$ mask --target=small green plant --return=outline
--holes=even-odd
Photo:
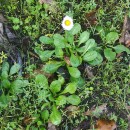
[[[97,25],[97,30],[102,40],[103,44],[102,46],[105,46],[104,53],[105,58],[109,61],[112,61],[116,59],[116,55],[121,53],[123,52],[127,52],[125,53],[130,54],[130,49],[129,49],[123,45],[119,44],[118,45],[114,45],[119,38],[119,34],[115,31],[111,31],[103,28],[104,27],[98,26]]]
[[[13,25],[13,29],[16,30],[20,29],[20,27],[23,23],[19,18],[13,17],[9,17],[9,20],[13,22],[11,23],[15,24]]]
[[[2,110],[8,106],[10,101],[13,100],[15,100],[16,99],[18,94],[22,93],[25,86],[26,87],[28,85],[28,81],[21,78],[17,75],[20,68],[20,65],[19,64],[15,64],[10,68],[9,64],[7,63],[9,62],[4,62],[2,65],[2,67],[0,73],[0,105],[1,103],[0,108],[0,112],[2,112]]]
[[[75,94],[76,90],[81,87],[82,89],[85,84],[85,82],[81,75],[81,71],[79,69],[81,65],[85,62],[91,65],[100,65],[103,59],[97,46],[97,44],[94,39],[90,39],[90,32],[86,31],[81,32],[81,28],[80,24],[76,23],[73,28],[69,31],[65,31],[65,35],[55,34],[52,37],[42,36],[39,38],[40,44],[36,43],[35,45],[36,45],[34,49],[35,51],[39,56],[42,62],[45,63],[43,70],[44,72],[52,74],[56,72],[57,74],[58,72],[58,80],[55,80],[50,83],[50,86],[44,75],[37,75],[35,80],[38,84],[40,83],[43,87],[43,83],[45,85],[41,91],[40,90],[38,98],[41,102],[46,102],[41,109],[45,109],[45,113],[48,113],[48,119],[49,117],[49,113],[50,113],[50,119],[52,123],[56,125],[60,124],[61,120],[61,115],[58,109],[57,110],[57,106],[62,106],[62,107],[67,104],[76,105],[80,104],[80,97]],[[59,70],[61,66],[62,67],[68,72],[70,76],[69,76],[68,80],[65,79],[61,71],[59,74],[58,68]],[[50,112],[48,110],[47,108],[52,108]],[[93,87],[90,87],[91,92],[93,89]]]
[[[62,117],[61,112],[57,109],[60,108],[64,108],[64,107],[66,104],[77,105],[80,103],[80,97],[75,94],[75,93],[77,89],[77,85],[79,85],[75,82],[71,82],[67,84],[65,84],[65,82],[64,78],[60,75],[59,74],[58,79],[51,82],[49,86],[48,80],[44,75],[40,74],[38,74],[35,78],[35,85],[39,88],[38,97],[38,104],[44,104],[41,107],[41,116],[43,121],[45,122],[49,120],[55,125],[59,125],[61,123]]]
[[[81,28],[80,24],[76,23],[73,28],[69,31],[65,31],[65,32],[64,36],[63,36],[59,34],[54,34],[53,37],[41,36],[39,39],[41,43],[42,44],[36,44],[35,51],[43,62],[46,62],[46,64],[43,69],[44,69],[44,71],[48,73],[52,73],[56,72],[59,67],[62,66],[66,66],[70,75],[75,78],[79,78],[81,76],[81,72],[78,69],[79,66],[84,62],[85,62],[91,65],[100,65],[103,59],[100,53],[96,43],[95,40],[90,38],[90,33],[87,31],[81,32],[80,34]],[[51,49],[44,49],[45,46],[47,46]],[[78,35],[79,33],[79,37]]]
[[[60,7],[59,6],[57,2],[51,2],[51,4],[46,3],[42,4],[41,5],[39,1],[29,0],[25,0],[24,2],[19,0],[20,1],[15,0],[9,1],[4,1],[2,0],[0,10],[2,13],[4,9],[4,11],[8,20],[12,25],[14,30],[20,35],[24,36],[26,35],[30,37],[30,38],[34,40],[35,39],[41,34],[48,33],[48,34],[53,32],[55,29],[56,24],[57,24],[61,17],[61,12],[56,9]],[[48,21],[53,21],[54,17],[57,17],[58,14],[58,18],[55,22],[51,23]],[[44,26],[45,28],[42,27]]]

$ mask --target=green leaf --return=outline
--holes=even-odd
[[[113,43],[120,38],[119,37],[119,36],[117,32],[111,32],[107,34],[106,37],[106,42],[109,43]]]
[[[130,54],[130,49],[126,47],[123,45],[118,45],[112,48],[114,48],[116,52],[116,53],[120,53],[125,51],[127,54]]]
[[[78,52],[83,53],[83,55],[89,50],[94,48],[98,45],[97,44],[94,39],[90,39],[84,44],[86,45],[77,49]]]
[[[57,106],[53,106],[52,111],[52,113],[50,115],[50,121],[53,123],[51,124],[58,125],[61,123],[61,118],[62,120],[61,114],[56,107]]]
[[[103,27],[101,26],[97,26],[96,29],[98,32],[103,41],[104,41],[105,35],[105,31]]]
[[[51,105],[50,103],[52,102],[44,102],[43,104],[42,102],[41,110],[42,110],[48,107],[49,107],[50,109]],[[44,91],[44,90],[43,89],[43,91]]]
[[[109,61],[113,61],[116,57],[116,53],[111,50],[113,49],[109,48],[107,48],[104,50],[104,54],[105,56],[108,60]]]
[[[56,57],[61,58],[62,58],[64,53],[62,49],[58,47],[56,47],[55,50]]]
[[[6,108],[7,107],[9,102],[10,102],[10,97],[7,95],[2,94],[0,97],[0,108]]]
[[[81,78],[83,77],[75,78],[71,77],[70,81],[71,79],[71,82],[76,82],[79,89],[83,89],[85,87],[83,87],[85,84],[85,79]]]
[[[49,101],[48,100],[47,97],[48,99],[51,95],[50,96],[50,91],[46,89],[43,89],[37,92],[39,93],[37,94],[38,98],[37,99],[39,104],[44,101],[44,103]]]
[[[43,70],[47,73],[52,73],[56,72],[58,68],[64,64],[64,62],[51,61],[47,63],[43,68]]]
[[[46,44],[53,44],[53,39],[46,36],[41,36],[39,39],[40,42]]]
[[[34,0],[26,0],[27,3],[30,4],[34,3]]]
[[[69,31],[65,31],[65,37],[70,44],[72,45],[74,41],[74,37]]]
[[[41,112],[41,118],[44,120],[48,120],[49,118],[49,111],[47,110],[43,110],[45,111]]]
[[[77,56],[79,55],[75,56],[74,54],[71,54],[70,61],[70,62],[73,67],[77,67],[81,64],[82,60],[81,57]]]
[[[97,46],[97,44],[94,39],[89,39],[85,44],[85,52],[84,53],[93,48]]]
[[[21,66],[19,64],[15,63],[11,68],[10,71],[10,75],[12,75],[16,73],[20,70]]]
[[[81,28],[81,25],[77,23],[75,23],[74,26],[70,31],[71,34],[74,35],[80,32]]]
[[[18,94],[23,92],[23,88],[27,86],[29,83],[27,80],[20,80],[19,79],[15,80],[14,82],[12,82],[11,86],[12,92]]]
[[[88,61],[89,64],[95,66],[96,65],[100,65],[102,63],[103,59],[100,53],[97,52],[97,57],[92,61]]]
[[[1,75],[2,79],[4,79],[8,78],[9,66],[8,62],[4,62],[2,65],[2,71]]]
[[[75,92],[77,88],[77,83],[76,82],[72,82],[70,83],[69,83],[63,91],[62,93],[61,91],[61,94],[70,93],[71,94],[75,93]]]
[[[3,79],[1,82],[2,87],[6,88],[10,88],[11,83],[10,82],[8,79]]]
[[[61,85],[63,85],[65,81],[64,77],[60,75],[58,75],[58,81],[59,81]]]
[[[94,60],[97,56],[97,52],[95,51],[89,51],[83,56],[83,60],[86,61],[90,61]]]
[[[72,104],[73,105],[79,105],[81,101],[80,97],[76,95],[71,95],[68,97],[67,98],[68,103]]]
[[[79,68],[69,67],[68,68],[69,74],[73,77],[75,78],[79,78],[81,74],[79,70],[77,69]]]
[[[77,45],[79,45],[85,42],[89,39],[90,33],[87,31],[85,31],[81,33],[79,39],[79,44]]]
[[[64,37],[59,34],[54,34],[53,39],[54,37],[54,45],[59,48],[65,48],[65,41]]]
[[[50,101],[50,102],[54,102],[55,100],[53,95],[51,93],[49,97],[48,97]]]
[[[13,23],[16,24],[20,23],[20,22],[19,18],[13,17],[12,16]]]
[[[61,106],[65,104],[66,104],[66,96],[62,95],[61,94],[58,98],[57,97],[55,101],[57,106]]]
[[[42,61],[47,61],[52,55],[55,51],[51,51],[47,50],[43,51],[34,49],[36,50],[35,51],[39,56]]]
[[[56,93],[60,91],[61,89],[61,83],[57,80],[53,81],[50,85],[50,89],[52,93]]]
[[[46,89],[48,88],[48,81],[46,77],[42,74],[38,74],[37,76],[36,74],[35,80],[36,84],[40,86],[44,86],[42,87]]]

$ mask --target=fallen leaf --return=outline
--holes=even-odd
[[[34,73],[29,74],[31,73],[27,73],[23,76],[26,78],[35,78],[36,75],[41,74],[45,75],[48,79],[52,80],[53,78],[52,79],[53,75],[54,74],[49,74],[43,71],[42,67],[44,66],[42,64],[38,69],[34,69],[33,72]]]
[[[127,109],[130,110],[130,106],[126,106]]]
[[[29,116],[25,116],[22,122],[24,126],[25,126],[29,125],[32,121],[36,119],[37,118],[33,118]]]
[[[33,72],[34,75],[29,75],[25,75],[26,78],[29,76],[29,77],[34,78],[36,75],[41,74],[45,75],[48,79],[49,78],[53,75],[49,74],[46,73],[40,69],[35,69]]]
[[[65,55],[64,59],[68,66],[69,65],[70,66],[71,65],[70,60],[70,58],[66,56]]]
[[[71,105],[67,107],[66,110],[69,111],[74,111],[79,110],[79,107]]]
[[[48,130],[56,130],[56,126],[50,122],[48,124]]]
[[[0,22],[4,23],[5,22],[7,21],[4,17],[2,13],[0,13]]]
[[[95,128],[97,129],[95,130],[115,130],[117,126],[116,125],[115,121],[113,120],[112,120],[101,119],[97,120]]]
[[[40,5],[41,4],[45,3],[49,4],[53,1],[51,0],[39,0]]]
[[[85,18],[87,19],[87,23],[85,23],[86,28],[87,27],[90,27],[97,24],[97,19],[96,14],[97,10],[93,10],[90,12],[85,14]]]
[[[79,112],[79,107],[71,105],[67,107],[66,110],[67,113],[66,113],[69,117],[73,117],[71,116],[75,117]]]
[[[127,116],[128,120],[128,130],[130,130],[130,115]]]
[[[84,113],[84,115],[89,116],[94,115],[92,116],[96,116],[93,114],[97,112],[100,114],[102,114],[102,113],[107,111],[107,106],[106,108],[107,104],[108,103],[105,103],[101,105],[96,107],[97,108],[92,107],[94,108],[91,108],[91,110],[88,110],[88,111]]]
[[[120,43],[124,43],[127,47],[130,47],[130,32],[129,34],[130,30],[130,19],[126,14],[125,16],[123,26],[123,28],[121,36],[119,40]]]
[[[90,65],[85,65],[84,76],[86,76],[90,79],[94,78],[94,73],[93,75],[92,67],[88,66]]]

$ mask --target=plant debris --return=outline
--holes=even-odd
[[[93,26],[97,24],[97,17],[96,16],[97,10],[93,10],[90,12],[85,14],[85,18],[86,16],[87,21],[88,22],[84,23],[87,28]]]
[[[5,23],[3,22],[7,22],[7,19],[2,15],[4,14],[0,13],[0,22]]]
[[[103,114],[101,113],[107,112],[107,103],[105,103],[101,105],[96,107],[97,108],[93,107],[92,106],[91,110],[89,110],[83,114],[87,116],[93,116],[91,115],[96,116],[95,113],[98,112],[98,114]]]
[[[130,19],[126,14],[124,20],[123,28],[122,32],[121,37],[119,40],[120,43],[124,43],[127,47],[130,47]]]
[[[85,65],[84,75],[86,78],[86,76],[90,79],[94,78],[93,70],[91,66],[87,65]]]
[[[115,130],[117,126],[116,125],[115,121],[113,120],[99,119],[98,121],[97,119],[96,126],[96,130]]]
[[[53,1],[51,0],[39,0],[40,5],[41,4],[45,3],[49,4]]]
[[[56,130],[56,126],[50,122],[48,124],[48,130]]]

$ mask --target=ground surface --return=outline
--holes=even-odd
[[[18,0],[1,0],[0,3],[0,129],[3,130],[95,130],[129,130],[130,114],[130,17],[130,5],[129,1],[119,0],[118,1],[112,0],[107,1],[99,0],[82,1],[76,0],[65,0],[61,2],[60,0],[24,0],[26,1]],[[65,31],[61,25],[62,21],[65,16],[68,16],[72,18],[74,26],[70,31]]]

